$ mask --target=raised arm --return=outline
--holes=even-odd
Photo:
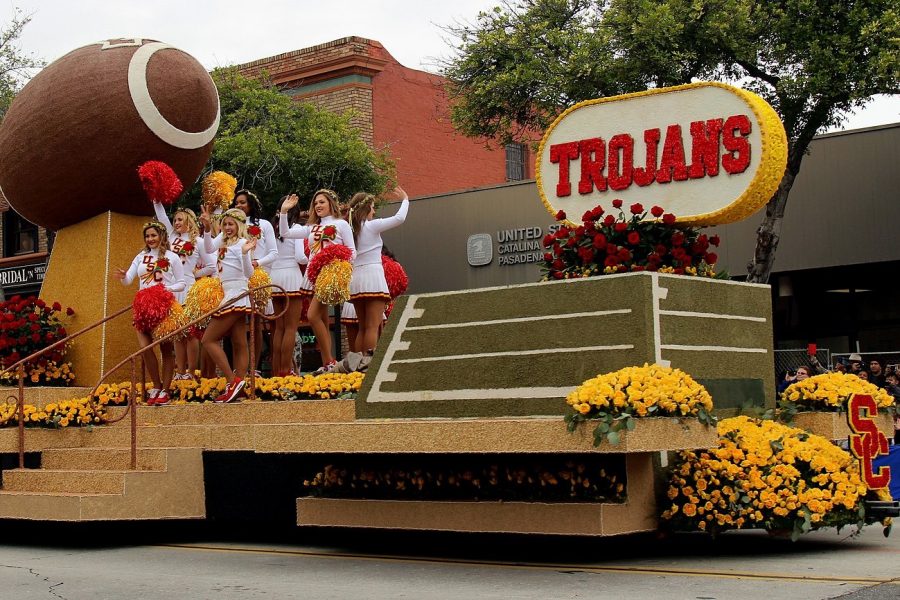
[[[409,198],[404,194],[400,207],[395,215],[390,217],[374,219],[366,223],[366,228],[372,231],[379,233],[396,227],[404,223],[408,213],[409,205]]]
[[[205,254],[214,254],[217,252],[219,245],[221,241],[221,233],[216,238],[212,238],[208,230],[204,231],[203,240],[204,243],[203,250]]]
[[[158,202],[153,202],[154,211],[157,219],[166,229],[169,239],[173,236],[174,231],[173,226],[162,204]]]
[[[244,276],[248,278],[248,279],[253,275],[254,269],[250,255],[252,251],[257,245],[257,240],[254,239],[244,241],[241,249],[242,259],[242,265]]]

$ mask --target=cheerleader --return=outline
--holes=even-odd
[[[300,266],[308,263],[302,241],[296,238],[284,237],[277,214],[272,223],[275,234],[277,250],[277,258],[272,264],[270,275],[272,283],[280,286],[286,291],[273,290],[272,297],[275,313],[284,313],[275,320],[271,346],[272,350],[272,374],[281,377],[295,374],[293,359],[296,333],[302,312],[303,299],[300,291],[303,275]],[[309,214],[300,210],[300,205],[295,205],[287,213],[288,231],[301,229],[300,221],[305,221]],[[281,203],[287,200],[290,196],[283,196]]]
[[[272,224],[262,218],[262,206],[257,196],[252,192],[246,189],[236,191],[230,207],[242,210],[247,217],[247,229],[250,237],[258,238],[257,246],[251,257],[251,261],[254,268],[260,267],[268,274],[277,257],[277,244]],[[257,321],[255,329],[254,344],[256,351],[256,364],[252,367],[257,368],[262,355],[263,321],[261,317],[255,317]],[[266,314],[273,314],[271,306],[266,309]]]
[[[307,225],[289,229],[287,213],[298,204],[298,197],[292,194],[282,205],[279,215],[279,230],[284,238],[310,239],[310,262],[318,251],[330,244],[343,244],[351,250],[351,256],[355,256],[356,252],[351,228],[347,221],[338,218],[339,210],[337,193],[323,188],[315,193],[310,205]],[[305,274],[301,284],[301,293],[310,298],[307,316],[319,346],[322,365],[314,374],[320,374],[334,371],[338,365],[332,355],[328,316],[328,307],[315,298],[312,285]]]
[[[385,278],[381,255],[383,244],[381,233],[400,225],[405,221],[409,206],[408,195],[398,186],[394,192],[402,197],[401,207],[393,217],[375,219],[374,196],[364,193],[357,193],[350,201],[350,221],[358,253],[353,261],[353,272],[350,287],[350,299],[355,309],[358,321],[358,332],[355,346],[359,352],[373,351],[376,344],[386,305],[391,299]]]
[[[134,259],[128,270],[117,269],[115,275],[124,285],[130,285],[136,277],[139,278],[139,290],[161,285],[174,294],[183,292],[185,288],[182,264],[178,255],[168,249],[167,230],[161,223],[152,221],[144,225],[143,232],[145,247]],[[144,352],[144,358],[154,387],[148,392],[147,405],[166,404],[169,400],[167,389],[173,375],[174,367],[173,345],[170,341],[160,344],[160,350],[163,361],[161,377],[155,352],[151,350]],[[138,342],[142,348],[153,343],[152,333],[148,331],[137,331]]]
[[[223,308],[214,314],[201,340],[203,347],[229,382],[225,392],[213,401],[218,402],[230,402],[236,400],[245,383],[243,377],[246,373],[249,360],[247,344],[247,326],[245,317],[251,313],[251,301],[248,294],[228,306],[224,305],[249,290],[249,279],[253,272],[250,254],[259,241],[255,238],[247,239],[246,228],[246,215],[238,209],[230,209],[224,213],[221,223],[221,232],[216,243],[210,235],[211,217],[205,209],[200,219],[204,227],[204,243],[207,253],[217,253],[217,270],[224,292]],[[226,335],[230,335],[234,360],[235,370],[231,369],[228,358],[219,343]]]
[[[215,271],[215,259],[210,255],[205,253],[198,242],[199,228],[197,217],[192,210],[185,208],[177,209],[173,216],[174,223],[170,221],[162,204],[154,201],[153,206],[157,218],[166,228],[171,248],[180,258],[183,267],[185,287],[183,291],[175,293],[176,300],[183,305],[188,291],[197,278],[212,275]],[[198,368],[200,344],[197,337],[190,335],[175,342],[175,351],[176,369],[175,380],[194,380],[194,371]]]

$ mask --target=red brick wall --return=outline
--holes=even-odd
[[[248,76],[264,69],[277,85],[287,88],[323,82],[350,74],[364,75],[372,78],[372,84],[351,83],[296,96],[299,101],[307,101],[336,112],[354,111],[353,124],[359,127],[366,142],[376,148],[386,148],[396,163],[398,180],[412,198],[506,182],[506,157],[504,147],[487,149],[482,141],[469,139],[455,132],[450,124],[449,105],[442,77],[402,66],[376,41],[353,36],[321,45],[251,62],[239,67]],[[526,160],[526,178],[534,177],[530,155]]]
[[[375,147],[388,147],[397,164],[398,178],[410,196],[421,196],[497,184],[506,182],[505,150],[501,147],[488,150],[482,141],[470,139],[455,132],[450,124],[449,105],[442,77],[408,68],[391,59],[374,79],[373,101]],[[531,176],[534,168],[526,164],[527,176]]]

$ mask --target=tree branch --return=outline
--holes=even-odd
[[[767,73],[754,64],[734,58],[735,63],[744,69],[752,76],[760,79],[768,83],[774,87],[776,87],[780,81],[780,78],[774,75]]]

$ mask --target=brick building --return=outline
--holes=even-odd
[[[45,228],[32,224],[13,211],[0,190],[0,299],[5,299],[17,294],[22,295],[38,294],[44,275],[53,237]]]
[[[285,93],[300,101],[306,101],[339,113],[352,112],[352,123],[359,128],[365,140],[375,148],[386,148],[396,162],[398,180],[412,198],[533,178],[533,167],[527,146],[515,143],[503,148],[488,149],[483,141],[470,139],[454,131],[449,120],[449,101],[444,88],[445,79],[437,75],[405,67],[392,57],[379,42],[359,37],[347,37],[334,41],[254,61],[238,66],[243,75],[254,76],[264,72]]]

